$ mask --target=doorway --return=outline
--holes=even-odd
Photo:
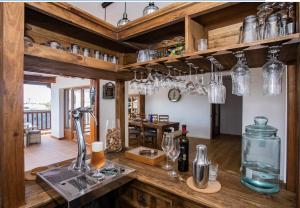
[[[77,139],[76,133],[74,125],[74,119],[71,114],[72,110],[73,110],[80,107],[89,107],[90,105],[90,86],[80,86],[76,87],[70,88],[65,88],[64,91],[64,135],[65,139],[76,141]],[[89,114],[85,113],[82,118],[81,123],[84,136],[86,140],[86,143],[91,144],[95,139],[91,131],[95,131],[93,129],[95,125],[91,125],[91,122],[94,122],[93,118]]]
[[[221,135],[229,135],[242,136],[242,122],[243,100],[243,96],[237,96],[232,94],[232,82],[230,76],[224,76],[223,81],[224,86],[225,84],[226,90],[226,100],[225,104],[211,104],[211,138],[217,138]]]

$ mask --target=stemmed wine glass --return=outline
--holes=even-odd
[[[249,95],[250,93],[250,70],[243,59],[244,57],[243,51],[239,51],[235,53],[235,55],[238,60],[237,64],[233,67],[231,71],[232,85],[232,94],[239,96]]]
[[[136,76],[136,71],[134,71],[134,79],[130,81],[129,87],[131,88],[129,89],[135,90],[139,89],[138,88],[139,81]]]
[[[219,71],[222,69],[222,65],[217,62],[217,60],[213,59],[215,58],[211,56],[207,58],[211,63],[211,80],[209,85],[208,86],[208,99],[209,103],[219,104],[223,104],[225,103],[226,95],[226,89],[224,85],[223,84],[223,78],[222,72]],[[214,72],[214,67],[216,68],[216,72]]]
[[[182,73],[179,69],[179,77],[177,79],[177,84],[176,84],[178,89],[182,92],[185,92],[186,90],[186,80],[182,77]]]
[[[280,46],[271,46],[269,50],[270,58],[266,64],[264,64],[263,69],[263,94],[266,95],[270,96],[279,95],[282,91],[282,79],[284,68],[284,64],[276,58],[280,49]]]
[[[157,92],[158,92],[160,87],[161,87],[162,78],[163,78],[162,74],[158,73],[157,69],[156,71],[155,69],[155,74],[153,75],[154,83],[154,91]]]
[[[173,144],[171,150],[169,152],[169,156],[173,162],[173,167],[172,171],[169,172],[169,175],[172,177],[177,177],[179,176],[177,172],[175,170],[175,162],[176,160],[179,156],[180,152],[180,148],[179,139],[173,139]]]
[[[143,73],[144,72],[140,71],[140,78],[137,88],[140,94],[144,94],[144,86]]]
[[[154,84],[154,80],[151,73],[151,69],[149,68],[147,68],[149,72],[148,75],[148,76],[144,84],[144,94],[147,95],[153,95],[155,89]]]
[[[206,95],[208,94],[206,86],[204,84],[204,70],[202,70],[204,69],[200,70],[201,76],[199,81],[199,85],[198,90],[200,95]]]
[[[163,80],[162,84],[160,85],[164,88],[170,88],[174,87],[174,78],[171,74],[171,69],[174,67],[172,66],[168,65],[166,66],[168,69],[168,73]]]
[[[163,137],[161,146],[163,151],[165,152],[166,156],[166,163],[162,168],[165,170],[171,170],[172,168],[172,167],[169,163],[169,153],[171,150],[173,143],[173,136],[171,134],[167,133],[165,133]]]
[[[191,63],[187,63],[187,64],[189,67],[189,81],[187,81],[186,85],[186,89],[188,94],[192,94],[195,89],[195,86],[192,80],[192,70],[193,64]]]

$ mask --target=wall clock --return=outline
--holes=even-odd
[[[170,89],[168,93],[168,97],[171,102],[177,102],[181,99],[181,95],[180,90],[176,88],[171,88],[173,89]]]

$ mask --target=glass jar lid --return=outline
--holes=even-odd
[[[254,120],[254,125],[250,125],[246,126],[246,134],[254,135],[269,136],[276,136],[276,134],[278,130],[274,127],[267,125],[268,121],[269,120],[265,117],[263,116],[256,116]]]

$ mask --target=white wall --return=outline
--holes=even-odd
[[[111,81],[104,80],[100,80],[100,103],[100,119],[99,123],[100,127],[99,126],[100,136],[100,141],[104,141],[105,137],[106,126],[106,122],[109,121],[109,124],[114,126],[115,124],[115,118],[116,104],[115,99],[103,99],[103,85]],[[112,83],[113,83],[115,84],[116,83],[112,81]]]
[[[88,79],[73,78],[57,77],[56,83],[51,84],[51,112],[52,116],[51,117],[52,126],[51,133],[53,137],[60,138],[64,138],[64,99],[63,88],[69,88],[79,86],[85,86],[90,85],[90,80]],[[99,98],[100,100],[100,115],[99,122],[100,140],[104,142],[106,126],[106,122],[108,119],[110,123],[114,123],[111,125],[115,125],[115,99],[103,99],[103,85],[110,81],[104,80],[100,80],[100,90],[99,88],[100,94]]]
[[[266,116],[269,120],[268,124],[277,128],[278,130],[278,135],[281,139],[281,169],[280,178],[285,181],[286,177],[286,137],[287,133],[286,131],[287,127],[286,108],[287,107],[286,102],[287,98],[286,87],[286,74],[284,74],[282,94],[277,96],[263,96],[262,91],[262,71],[259,69],[251,69],[252,76],[251,85],[251,95],[243,97],[243,133],[245,130],[245,126],[249,125],[254,123],[254,116]]]
[[[170,117],[170,121],[177,121],[181,124],[186,124],[189,132],[189,136],[201,138],[210,139],[210,127],[211,107],[207,100],[207,96],[201,96],[183,95],[180,101],[175,103],[168,100],[168,89],[162,89],[154,95],[150,96],[146,96],[145,101],[145,106],[146,116],[150,113],[163,114],[168,114]],[[208,74],[205,77],[205,82],[208,82]],[[135,94],[135,92],[129,91],[130,94]]]
[[[79,86],[86,86],[90,85],[90,80],[88,79],[75,78],[57,77],[56,79],[56,83],[52,83],[51,86],[51,135],[57,138],[63,138],[64,136],[64,94],[63,89],[65,88],[69,88]]]
[[[226,76],[228,77],[224,77],[223,82],[226,88],[226,100],[225,104],[220,105],[220,133],[225,134],[237,135],[241,135],[242,133],[242,107],[243,97],[233,95],[232,92],[232,82],[230,76]]]
[[[104,20],[105,14],[104,10],[101,5],[102,2],[67,2],[83,10],[88,12],[93,15],[103,20]],[[114,2],[114,3],[108,6],[106,10],[106,21],[111,24],[116,26],[119,19],[121,19],[124,11],[124,2]],[[140,17],[142,17],[143,13],[143,9],[149,4],[146,2],[127,2],[127,9],[128,19],[130,20],[134,20]],[[160,8],[161,8],[169,4],[174,3],[172,2],[155,2],[156,5]]]

